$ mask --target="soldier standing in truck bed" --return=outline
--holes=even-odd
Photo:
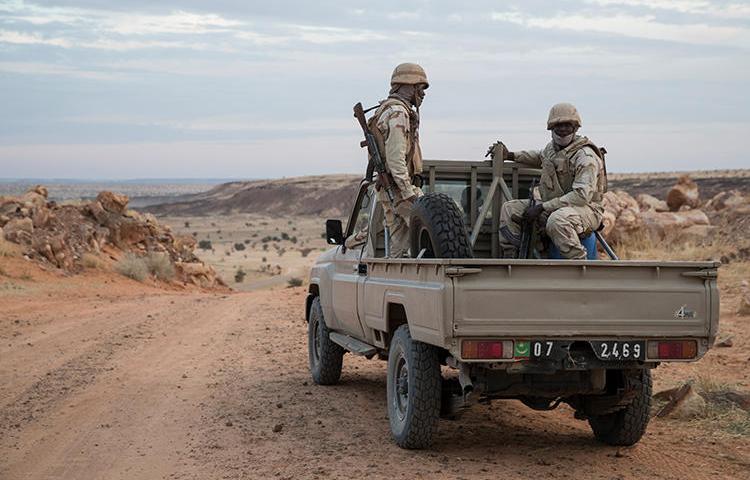
[[[421,66],[413,63],[402,63],[395,68],[391,77],[391,89],[388,98],[382,101],[369,122],[369,128],[375,138],[387,169],[393,178],[395,202],[395,210],[391,205],[384,190],[378,190],[378,198],[384,210],[385,224],[390,232],[390,257],[400,257],[405,255],[409,248],[409,217],[414,201],[423,194],[419,186],[415,184],[415,177],[422,172],[422,159],[419,141],[419,109],[429,85],[425,72]]]
[[[586,259],[587,252],[581,243],[580,236],[590,234],[600,226],[603,212],[602,200],[607,186],[606,172],[602,151],[587,138],[576,134],[581,124],[581,118],[576,108],[570,103],[558,103],[551,108],[546,128],[552,133],[552,140],[542,151],[527,151],[509,152],[501,142],[491,145],[488,153],[494,158],[498,152],[503,152],[504,160],[511,160],[543,170],[539,189],[542,201],[530,207],[530,200],[513,200],[503,203],[500,218],[500,241],[504,258],[515,258],[519,247],[521,227],[514,219],[535,220],[544,215],[548,215],[545,226],[546,233],[558,248],[563,257],[569,259]]]

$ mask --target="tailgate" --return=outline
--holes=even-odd
[[[718,263],[708,262],[565,261],[525,261],[487,261],[457,268],[454,277],[454,333],[456,337],[477,336],[563,337],[580,336],[680,337],[714,337],[718,326],[719,300],[716,278]]]

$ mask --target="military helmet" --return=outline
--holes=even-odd
[[[550,110],[547,123],[547,130],[551,130],[557,124],[567,122],[573,123],[577,128],[581,126],[582,123],[581,118],[575,106],[569,103],[557,103]]]
[[[395,68],[391,77],[391,86],[398,84],[408,84],[413,85],[420,84],[424,84],[427,89],[429,85],[425,71],[420,65],[413,63],[402,63]]]

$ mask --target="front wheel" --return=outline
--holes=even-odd
[[[634,390],[634,398],[627,406],[615,412],[601,415],[591,415],[588,420],[596,439],[606,444],[616,446],[631,446],[638,442],[645,432],[649,421],[651,403],[652,385],[651,370],[645,369],[640,371],[637,375],[626,379],[631,383]]]
[[[325,323],[319,297],[315,297],[312,303],[308,320],[308,346],[310,371],[314,382],[320,385],[332,385],[338,383],[341,375],[344,351],[342,347],[332,341],[329,336],[330,332]]]
[[[387,389],[388,414],[393,438],[400,447],[410,449],[419,449],[428,447],[436,430],[441,406],[441,378],[439,358],[435,347],[412,339],[407,325],[402,325],[396,331],[391,342],[388,359]]]

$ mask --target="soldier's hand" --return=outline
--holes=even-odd
[[[502,156],[501,160],[505,160],[509,158],[509,153],[510,153],[504,143],[498,140],[494,144],[490,145],[484,157],[489,157],[495,159],[500,153]]]
[[[540,216],[544,212],[544,208],[542,203],[536,203],[536,204],[527,208],[524,213],[523,217],[526,221],[530,221],[534,220]]]

